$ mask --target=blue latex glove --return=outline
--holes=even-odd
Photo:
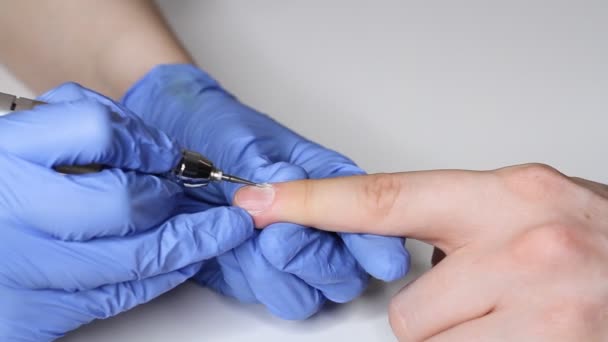
[[[227,172],[260,182],[276,182],[306,178],[322,178],[364,173],[344,156],[320,146],[298,135],[266,116],[244,105],[227,92],[211,77],[195,67],[188,65],[166,65],[157,67],[130,89],[123,99],[124,104],[142,117],[146,123],[165,131],[187,148],[201,152]],[[249,302],[262,302],[275,315],[288,319],[300,319],[308,317],[318,311],[326,299],[336,302],[348,302],[362,293],[368,283],[368,273],[377,278],[389,281],[404,276],[408,270],[409,258],[402,239],[370,235],[332,234],[281,222],[256,233],[255,237],[228,253],[213,260],[194,278],[199,282],[227,295]],[[194,191],[192,195],[206,202],[221,205],[231,204],[237,185],[225,183],[212,185],[206,189]]]
[[[236,208],[219,208],[193,214],[174,215],[183,193],[181,187],[167,180],[148,174],[168,171],[178,160],[180,152],[175,143],[164,134],[143,124],[140,119],[121,106],[104,97],[73,84],[67,84],[43,96],[42,100],[59,103],[39,106],[32,110],[9,114],[0,119],[0,341],[49,341],[95,319],[109,317],[148,301],[187,280],[200,270],[202,262],[237,246],[252,235],[253,225],[247,213]],[[75,176],[58,174],[51,167],[57,165],[79,165],[99,162],[111,167],[99,173]]]

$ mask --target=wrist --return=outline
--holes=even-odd
[[[108,95],[118,98],[135,82],[151,70],[155,65],[169,63],[193,63],[193,59],[188,53],[166,23],[162,15],[152,1],[137,1],[118,2],[103,7],[114,6],[111,17],[113,28],[100,33],[97,39],[96,48],[92,57],[96,60],[95,67],[96,78]]]

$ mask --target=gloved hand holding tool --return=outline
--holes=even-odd
[[[123,99],[123,103],[143,118],[146,123],[167,132],[184,147],[201,152],[230,172],[260,183],[361,174],[362,170],[346,157],[303,138],[270,118],[241,103],[204,72],[192,65],[165,65],[156,67],[130,89]],[[288,319],[302,319],[310,316],[319,310],[327,299],[336,302],[347,302],[358,296],[366,287],[369,275],[388,281],[404,276],[409,266],[409,256],[404,248],[403,239],[364,234],[336,234],[323,232],[295,224],[277,223],[259,233],[237,248],[208,262],[205,268],[194,277],[197,281],[227,295],[235,297],[243,301],[263,303],[273,314]],[[222,206],[230,204],[238,187],[233,184],[211,184],[208,188],[189,191],[190,195],[207,202]]]
[[[239,245],[252,234],[251,217],[241,209],[221,207],[190,214],[176,214],[184,190],[176,182],[154,175],[169,172],[183,156],[176,143],[161,132],[147,126],[127,109],[107,98],[73,84],[66,84],[44,95],[41,100],[52,103],[0,117],[0,279],[0,341],[41,341],[52,340],[94,319],[112,316],[152,299],[182,283],[200,271],[203,261],[217,256]],[[80,175],[66,175],[53,170],[57,165],[103,164],[107,168],[99,172]]]

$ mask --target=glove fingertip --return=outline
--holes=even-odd
[[[408,273],[410,265],[410,256],[404,245],[404,240],[400,238],[382,236],[366,234],[340,234],[347,247],[363,268],[367,272],[375,278],[381,280],[389,282],[402,278]]]
[[[262,254],[268,262],[281,271],[286,271],[291,261],[299,255],[305,249],[308,244],[317,242],[319,233],[315,231],[306,229],[299,225],[288,223],[276,223],[270,225],[261,231],[259,235],[258,241],[260,248]]]
[[[323,295],[329,300],[336,303],[347,303],[359,297],[366,289],[369,283],[369,275],[366,273],[357,278],[356,278],[348,282],[337,284],[330,284],[323,286],[322,291]]]
[[[220,223],[216,229],[215,234],[218,245],[218,255],[226,252],[238,246],[252,236],[255,230],[253,220],[249,214],[243,209],[235,207],[225,207],[216,209],[221,212],[220,217],[216,218],[216,221]]]
[[[369,263],[366,270],[375,278],[387,282],[395,281],[403,277],[408,273],[410,265],[410,254],[404,249],[397,249],[390,253],[383,253]]]
[[[296,309],[292,308],[288,310],[282,307],[281,308],[269,306],[267,306],[268,311],[273,315],[282,319],[287,320],[294,321],[301,320],[305,320],[313,316],[320,311],[325,304],[326,300],[323,296],[319,294],[316,301],[312,303],[307,303],[307,305],[303,305]]]

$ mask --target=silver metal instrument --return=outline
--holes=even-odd
[[[228,181],[234,183],[257,186],[264,186],[263,184],[259,184],[239,177],[223,173],[220,169],[216,168],[211,160],[196,152],[188,150],[183,150],[182,157],[176,166],[170,171],[162,176],[172,180],[186,187],[200,187],[205,186],[212,182]],[[34,100],[3,93],[0,92],[0,116],[8,113],[13,112],[31,109],[35,106],[45,104],[44,102]],[[60,173],[69,174],[81,174],[97,172],[101,171],[104,167],[103,165],[93,164],[88,165],[74,165],[58,166],[54,169]]]

